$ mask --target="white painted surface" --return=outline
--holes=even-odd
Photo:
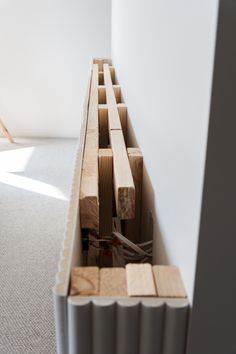
[[[98,56],[110,56],[110,0],[26,0],[0,0],[0,116],[3,116],[6,124],[14,136],[53,136],[74,137],[79,135],[80,123],[83,103],[91,58]]]
[[[155,192],[155,198],[160,229],[169,262],[180,266],[190,300],[192,299],[194,281],[202,189],[210,100],[215,41],[215,36],[218,7],[218,0],[177,0],[113,0],[112,15],[112,57],[133,124],[139,144],[143,152],[146,165],[152,181]]]

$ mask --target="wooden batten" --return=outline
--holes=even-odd
[[[107,147],[109,143],[108,124],[108,108],[107,104],[99,104],[99,147],[101,148],[105,148]],[[119,112],[120,121],[125,142],[126,144],[127,136],[127,105],[124,103],[119,103],[118,105],[117,103],[118,114]]]
[[[113,172],[112,153],[112,149],[99,149],[99,219],[100,217],[99,224],[99,236],[107,236],[111,235],[112,229],[112,221],[113,199]]]
[[[187,297],[186,291],[184,285],[179,268],[175,266],[163,266],[159,265],[161,266],[153,266],[153,272],[157,290],[157,293],[158,297],[183,298]]]
[[[141,241],[140,237],[141,233],[141,216],[142,194],[143,169],[143,156],[139,148],[128,148],[127,151],[131,170],[133,177],[135,189],[135,215],[134,219],[128,220],[125,221],[125,236],[130,240],[135,243],[137,243]]]
[[[99,84],[98,89],[98,96],[99,104],[105,104],[107,103],[106,90],[106,86],[103,84]],[[115,96],[115,99],[116,103],[121,103],[121,89],[119,85],[112,85]]]
[[[100,269],[100,280],[99,295],[102,296],[118,296],[116,297],[123,296],[127,296],[126,274],[126,272],[124,268],[118,268],[112,267],[114,268],[104,268]]]
[[[111,79],[112,80],[112,84],[115,85],[116,83],[115,70],[116,69],[112,66],[109,67]]]
[[[74,296],[77,295],[82,295],[86,296],[91,295],[98,295],[99,293],[99,268],[97,267],[76,267],[72,269],[71,276],[71,282],[70,295]]]
[[[82,168],[80,196],[80,216],[81,228],[89,228],[98,230],[99,226],[99,207],[98,184],[98,155],[99,139],[98,116],[98,65],[94,63],[93,67],[89,107],[88,111],[87,132],[85,139],[85,144]]]
[[[123,133],[124,137],[125,143],[127,143],[127,105],[124,103],[118,103],[117,106],[118,111],[122,128]]]
[[[98,67],[99,71],[103,71],[103,64],[107,64],[112,65],[112,60],[108,58],[94,58],[93,60],[93,64],[98,64]]]
[[[117,216],[121,219],[131,219],[135,217],[135,188],[130,166],[128,158],[123,135],[122,130],[110,130],[110,139],[113,155],[113,161],[114,189],[116,206]]]
[[[104,85],[104,76],[102,71],[99,71],[99,85]]]
[[[99,104],[98,112],[99,122],[99,147],[102,148],[107,148],[109,144],[109,140],[108,123],[108,112],[107,105],[105,104]]]
[[[151,265],[147,263],[143,264],[128,264],[126,265],[127,287],[128,296],[156,296],[156,292]]]

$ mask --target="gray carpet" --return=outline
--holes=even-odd
[[[17,144],[13,145],[8,144],[4,139],[0,139],[0,354],[55,354],[55,334],[53,314],[52,291],[59,253],[63,236],[68,206],[76,147],[76,139],[34,139],[28,140],[16,139]]]

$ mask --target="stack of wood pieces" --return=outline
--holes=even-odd
[[[187,297],[181,275],[178,267],[174,266],[161,266],[157,265],[153,266],[147,263],[143,264],[127,264],[125,268],[103,268],[99,269],[98,267],[77,267],[72,270],[70,295],[91,296],[116,297],[149,297],[172,298],[185,298]]]
[[[136,243],[140,240],[141,201],[142,183],[143,157],[139,148],[131,146],[127,146],[127,106],[122,102],[120,85],[116,85],[115,71],[109,60],[105,59],[95,59],[92,68],[91,82],[88,107],[88,111],[83,158],[82,169],[80,193],[80,220],[81,228],[96,230],[100,236],[107,236],[111,234],[112,230],[112,217],[116,216],[121,220],[125,220],[125,236]],[[115,213],[113,205],[115,204]]]

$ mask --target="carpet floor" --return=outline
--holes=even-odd
[[[12,145],[7,143],[5,139],[0,139],[0,354],[52,354],[56,353],[55,344],[55,333],[53,313],[52,292],[59,254],[64,232],[72,179],[73,167],[77,143],[75,139],[16,139],[16,144]]]

